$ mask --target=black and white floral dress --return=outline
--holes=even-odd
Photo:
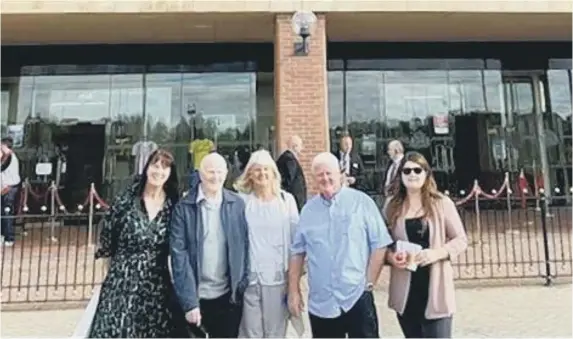
[[[89,338],[152,338],[185,336],[184,327],[184,316],[176,304],[168,266],[168,232],[173,202],[167,201],[163,208],[153,220],[149,220],[142,201],[138,194],[140,183],[135,183],[116,199],[104,217],[100,240],[100,247],[96,253],[96,259],[110,257],[109,271],[102,285],[99,301],[89,334]]]

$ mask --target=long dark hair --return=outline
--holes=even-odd
[[[433,206],[434,200],[441,199],[442,195],[438,191],[436,183],[434,179],[431,167],[423,155],[417,152],[410,152],[406,154],[401,162],[397,172],[398,174],[394,180],[392,189],[393,195],[387,207],[387,215],[391,227],[395,226],[398,219],[404,212],[404,208],[407,204],[407,191],[401,179],[401,173],[404,166],[408,161],[418,164],[427,174],[426,179],[421,189],[423,213],[423,218],[430,219],[436,215]]]
[[[178,188],[179,186],[177,172],[173,155],[169,151],[162,149],[157,149],[149,156],[148,160],[143,169],[139,182],[140,182],[138,196],[142,197],[145,186],[147,182],[147,172],[150,165],[160,162],[162,166],[171,168],[170,174],[166,182],[164,183],[163,188],[167,198],[173,205],[179,200],[179,193]]]

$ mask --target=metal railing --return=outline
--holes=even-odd
[[[455,277],[459,280],[488,280],[536,278],[548,285],[560,277],[570,277],[572,272],[571,236],[572,216],[570,195],[553,195],[549,199],[541,189],[538,195],[516,194],[506,185],[490,194],[483,192],[477,182],[469,193],[463,192],[451,198],[456,202],[468,236],[469,244],[467,251],[454,260]],[[17,236],[13,246],[1,248],[0,278],[2,291],[2,303],[15,303],[77,301],[88,299],[94,287],[100,284],[105,277],[106,269],[103,262],[94,260],[94,254],[100,227],[98,223],[107,204],[99,196],[92,185],[85,205],[76,206],[73,211],[60,205],[54,192],[54,198],[43,200],[49,205],[41,205],[37,212],[32,213],[25,204],[15,216],[3,215],[2,219],[13,218],[16,224]]]

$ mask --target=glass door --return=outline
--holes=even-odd
[[[546,131],[546,141],[548,160],[550,171],[550,179],[552,183],[553,194],[570,196],[571,193],[572,163],[573,156],[572,149],[572,75],[570,69],[551,69],[546,72],[546,84],[544,93],[547,99],[544,114],[544,119]],[[570,59],[567,68],[571,65]]]
[[[505,111],[501,118],[502,133],[503,137],[500,141],[500,159],[503,163],[504,170],[510,173],[510,179],[514,184],[522,171],[527,179],[530,189],[536,189],[540,187],[549,187],[547,165],[547,155],[545,149],[545,133],[541,114],[544,103],[539,75],[533,75],[505,76],[503,79]]]

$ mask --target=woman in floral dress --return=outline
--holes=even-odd
[[[100,246],[96,253],[96,258],[110,258],[109,270],[101,289],[99,301],[88,337],[93,338],[141,338],[182,337],[186,335],[184,317],[175,300],[168,265],[168,231],[172,210],[178,199],[178,185],[173,156],[169,152],[160,149],[151,154],[140,178],[117,197],[104,217],[103,226],[100,237]]]

